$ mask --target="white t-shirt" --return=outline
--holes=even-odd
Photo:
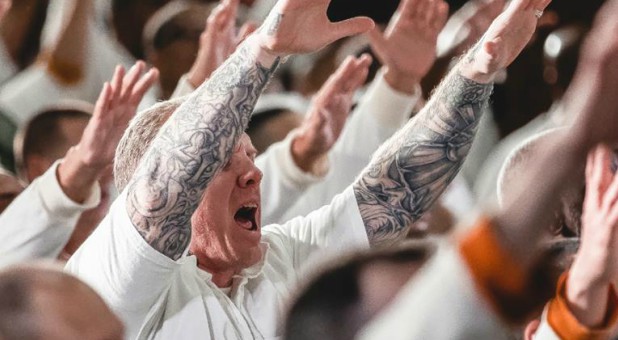
[[[234,279],[231,292],[229,297],[212,283],[210,274],[197,268],[195,256],[186,256],[175,262],[152,248],[141,236],[132,224],[126,211],[126,191],[112,205],[110,212],[92,235],[68,262],[66,269],[94,287],[124,321],[127,327],[127,338],[152,339],[275,339],[282,336],[282,316],[284,303],[294,285],[317,253],[340,253],[369,245],[367,237],[351,186],[332,200],[331,204],[305,217],[292,220],[283,225],[269,225],[262,229],[262,247],[264,255],[262,262],[245,270]]]
[[[60,162],[57,162],[41,176],[34,181],[8,206],[0,216],[0,267],[35,259],[46,258],[57,258],[60,253],[70,238],[77,222],[82,213],[97,206],[100,201],[100,189],[97,183],[93,188],[90,197],[82,204],[75,203],[63,193],[56,175],[57,168]]]

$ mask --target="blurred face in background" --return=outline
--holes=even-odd
[[[22,183],[17,179],[17,177],[7,173],[0,172],[0,214],[4,211],[17,196],[23,191],[24,187]]]

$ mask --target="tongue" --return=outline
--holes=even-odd
[[[253,229],[252,228],[252,224],[251,220],[248,219],[240,216],[235,216],[235,219],[238,224],[243,228],[249,230]]]

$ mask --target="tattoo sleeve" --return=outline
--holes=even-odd
[[[429,209],[457,174],[470,148],[481,116],[487,104],[493,88],[492,84],[479,84],[461,76],[456,72],[452,72],[435,92],[431,100],[422,111],[378,150],[372,161],[354,185],[356,199],[372,246],[389,244],[399,239],[404,232]]]
[[[191,216],[196,209],[203,193],[211,179],[226,165],[236,144],[246,128],[256,101],[277,66],[277,61],[270,70],[262,67],[246,46],[242,46],[216,71],[208,81],[195,91],[178,109],[163,127],[136,171],[127,193],[127,210],[133,224],[145,240],[154,248],[168,257],[175,260],[181,257],[191,239]]]

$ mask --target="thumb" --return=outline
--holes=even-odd
[[[367,36],[369,39],[371,48],[375,53],[381,63],[384,64],[385,56],[387,53],[387,43],[386,39],[380,29],[376,27],[372,30],[368,32]]]
[[[364,33],[374,28],[375,24],[371,18],[365,17],[357,17],[353,18],[334,23],[331,24],[330,34],[330,38],[331,42],[338,40],[345,37],[359,34]]]

